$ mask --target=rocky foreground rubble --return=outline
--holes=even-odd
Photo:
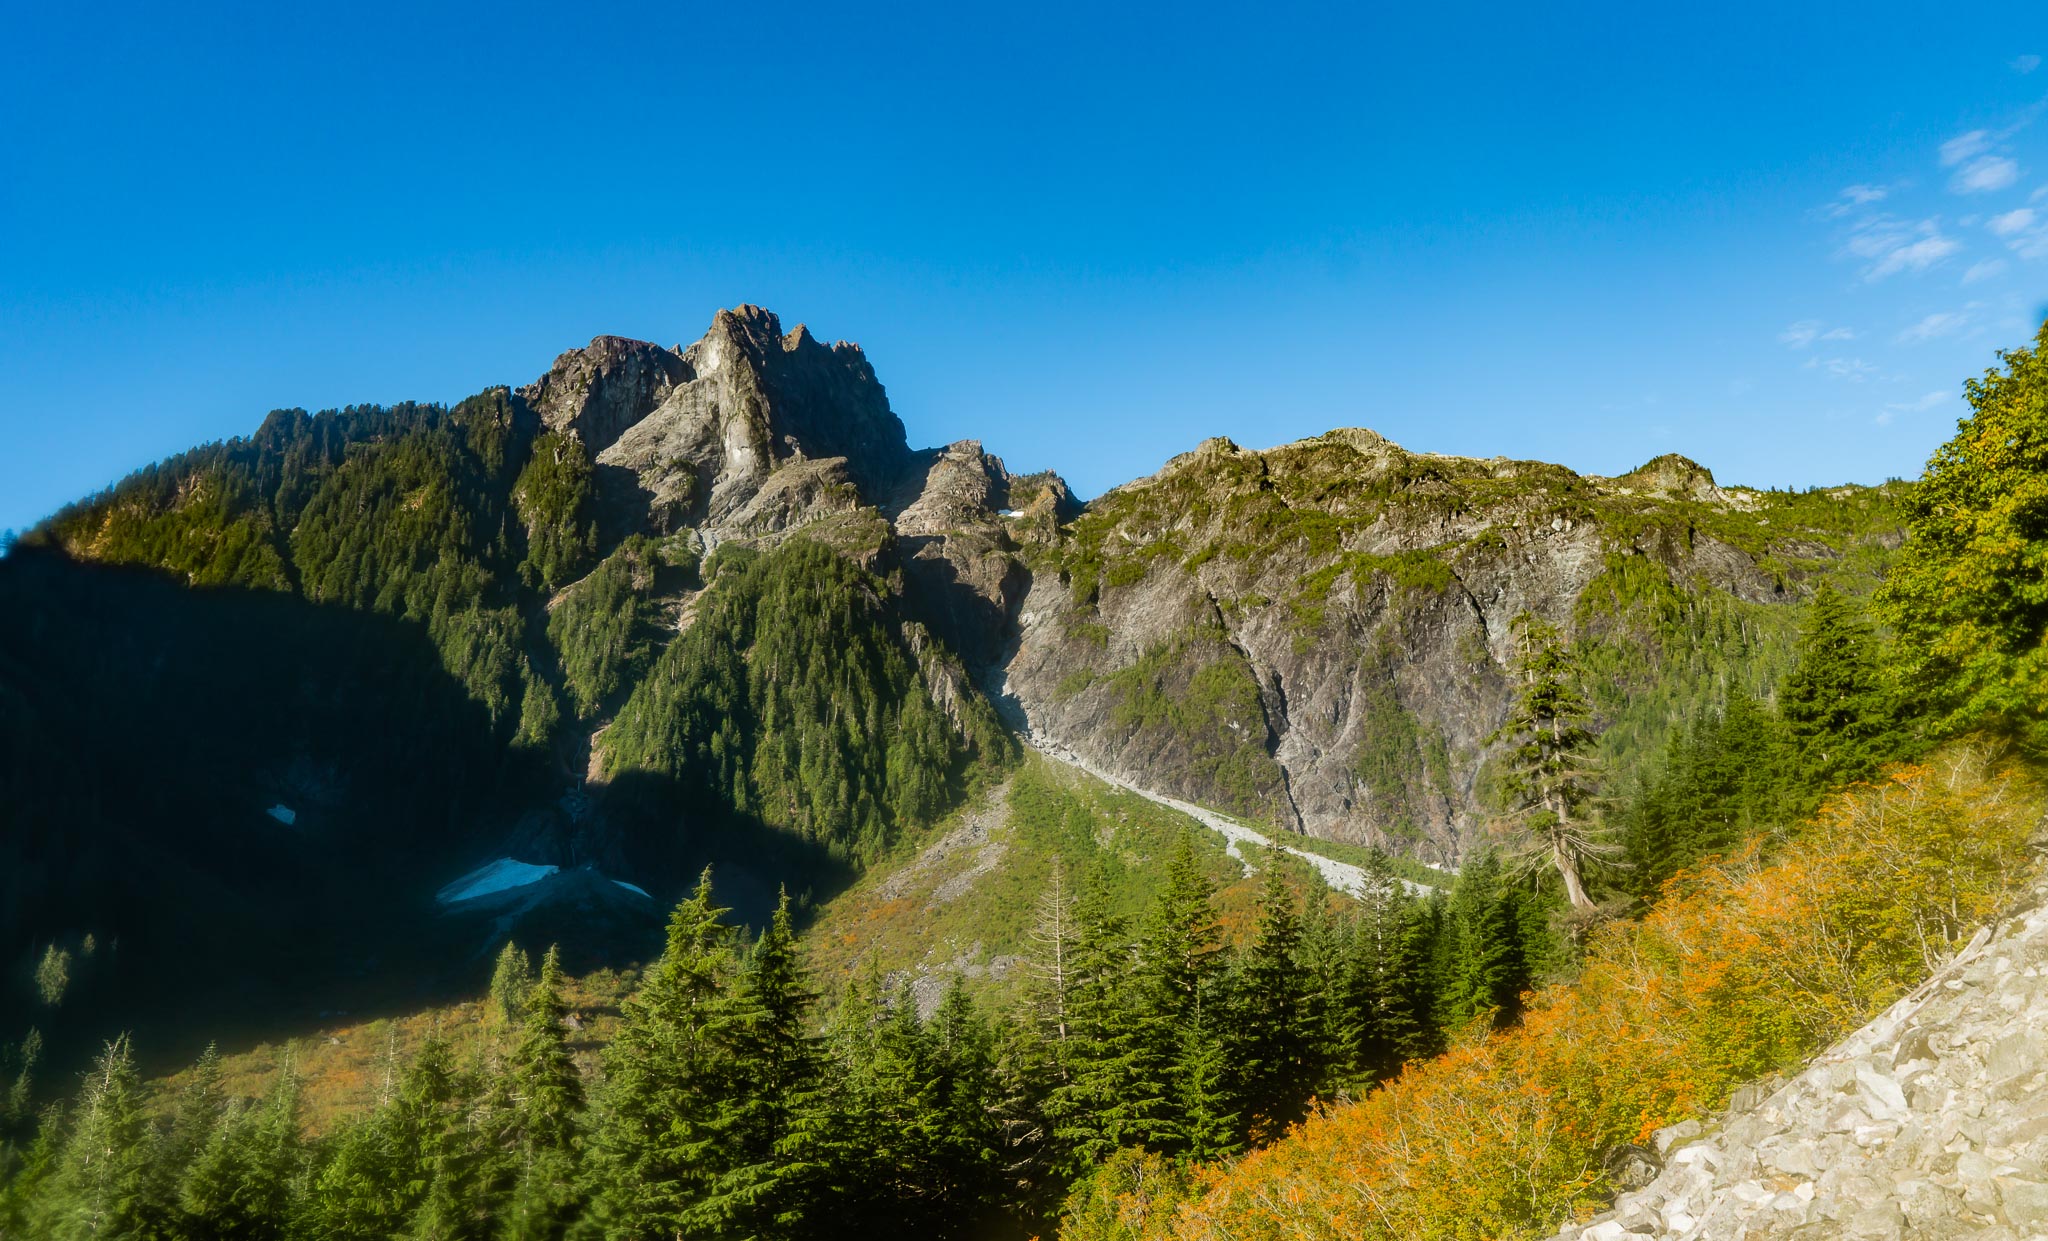
[[[2032,891],[2031,908],[1981,932],[1963,952],[1914,993],[1818,1058],[1790,1082],[1757,1084],[1738,1092],[1726,1114],[1704,1126],[1695,1121],[1659,1131],[1656,1179],[1618,1198],[1612,1212],[1561,1229],[1559,1237],[1590,1241],[1632,1238],[2048,1238],[2048,906],[2048,884]]]

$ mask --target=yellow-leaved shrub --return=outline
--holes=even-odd
[[[1592,934],[1579,980],[1537,994],[1520,1026],[1417,1065],[1358,1102],[1325,1109],[1273,1145],[1230,1164],[1196,1169],[1179,1194],[1172,1178],[1154,1174],[1099,1186],[1089,1204],[1096,1237],[1222,1241],[1399,1238],[1486,1239],[1545,1235],[1566,1217],[1592,1211],[1612,1193],[1604,1169],[1609,1154],[1667,1124],[1714,1109],[1743,1081],[1791,1067],[1900,998],[2010,901],[2031,875],[2027,846],[2041,816],[2041,792],[2027,775],[1995,765],[1984,746],[1958,746],[1925,764],[1900,767],[1832,799],[1813,820],[1767,850],[1761,843],[1672,880],[1659,904],[1640,920],[1609,924]]]

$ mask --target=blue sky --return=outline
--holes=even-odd
[[[1091,495],[1217,433],[1256,447],[1359,424],[1420,450],[1553,459],[1585,471],[1618,472],[1666,450],[1695,456],[1728,482],[1804,485],[1913,475],[1961,414],[1960,383],[2031,337],[2048,303],[2048,21],[2038,3],[1966,6],[1174,6],[1117,15],[1100,6],[750,6],[394,8],[15,6],[0,51],[0,527],[21,527],[134,467],[192,444],[251,431],[271,407],[459,397],[493,383],[530,380],[560,351],[602,332],[686,342],[723,306],[749,300],[866,347],[917,444],[977,437],[1019,469],[1056,467]]]

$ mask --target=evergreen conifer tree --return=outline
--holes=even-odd
[[[522,1037],[509,1069],[519,1157],[516,1179],[503,1236],[508,1241],[550,1241],[563,1235],[578,1204],[574,1141],[584,1102],[583,1082],[568,1047],[563,982],[557,947],[551,946],[542,962],[540,973],[526,1000]]]
[[[210,1043],[194,1066],[190,1081],[181,1089],[158,1159],[170,1176],[179,1176],[197,1158],[220,1128],[226,1103],[222,1080],[222,1062],[217,1046]]]
[[[154,1146],[129,1039],[125,1035],[108,1043],[86,1078],[74,1109],[72,1126],[53,1167],[31,1234],[54,1241],[92,1241],[109,1237],[145,1237],[160,1224],[163,1204],[157,1195],[150,1161]]]
[[[1379,1068],[1383,1075],[1405,1063],[1433,1055],[1443,1048],[1443,1029],[1435,1017],[1440,1007],[1439,996],[1448,983],[1447,975],[1436,967],[1445,941],[1445,901],[1439,896],[1424,900],[1407,901],[1399,910],[1395,953],[1383,970],[1378,993],[1382,1024],[1391,1055]]]
[[[1208,995],[1214,984],[1205,984],[1197,995],[1189,1020],[1182,1028],[1173,1069],[1173,1112],[1178,1150],[1187,1162],[1209,1162],[1229,1157],[1242,1149],[1240,1115],[1234,1104],[1231,1066],[1225,1044],[1210,1019]]]
[[[726,1079],[721,1025],[737,965],[732,932],[715,900],[708,866],[692,894],[672,910],[663,955],[650,970],[644,988],[627,1002],[619,1031],[605,1053],[606,1078],[584,1166],[591,1206],[573,1236],[686,1236],[685,1218],[706,1191],[725,1146],[718,1101]]]
[[[533,984],[532,968],[527,954],[509,939],[497,957],[489,990],[489,1012],[495,1021],[506,1026],[517,1025],[522,1015],[524,1003]]]
[[[51,1180],[59,1168],[64,1146],[65,1115],[61,1105],[53,1103],[41,1113],[35,1136],[7,1170],[8,1176],[0,1184],[0,1237],[35,1237],[53,1212],[54,1204],[46,1202]]]
[[[1619,852],[1588,813],[1592,794],[1590,752],[1594,736],[1585,726],[1589,711],[1577,687],[1578,669],[1556,629],[1526,612],[1515,620],[1519,650],[1514,671],[1519,690],[1508,720],[1488,739],[1508,742],[1501,788],[1508,800],[1511,832],[1509,851],[1518,869],[1553,868],[1562,882],[1567,900],[1576,911],[1592,911],[1596,906],[1586,890],[1584,876],[1590,862]]]
[[[757,942],[731,996],[713,1021],[721,1058],[718,1072],[724,1088],[718,1094],[709,1128],[717,1136],[715,1166],[703,1197],[684,1211],[685,1231],[710,1237],[788,1235],[801,1233],[804,1166],[788,1158],[785,1144],[791,1139],[804,1096],[813,1088],[817,1051],[804,1026],[812,998],[797,951],[789,900],[785,890],[766,931]]]
[[[1256,935],[1234,972],[1230,1021],[1245,1106],[1256,1135],[1271,1136],[1302,1117],[1320,1068],[1314,1063],[1315,1037],[1306,1020],[1304,973],[1297,958],[1301,945],[1301,930],[1293,892],[1283,877],[1277,850],[1267,851]]]
[[[1794,763],[1803,787],[1815,793],[1868,776],[1901,748],[1898,710],[1885,689],[1868,626],[1844,597],[1825,584],[1816,592],[1799,638],[1797,662],[1779,689],[1779,707],[1792,742]]]
[[[1510,1024],[1520,1016],[1520,997],[1532,979],[1523,939],[1519,905],[1521,898],[1497,856],[1487,851],[1462,868],[1451,898],[1452,950],[1448,985],[1441,999],[1444,1027],[1456,1029],[1484,1020],[1496,1027]]]
[[[34,1094],[33,1088],[35,1073],[42,1054],[42,1036],[39,1029],[31,1027],[24,1036],[12,1060],[13,1077],[4,1096],[0,1096],[0,1135],[4,1135],[18,1128],[30,1118]]]
[[[1076,937],[1069,1005],[1069,1030],[1064,1079],[1052,1089],[1045,1105],[1059,1151],[1058,1164],[1067,1180],[1083,1174],[1122,1147],[1147,1141],[1169,1123],[1166,1084],[1153,1059],[1152,1023],[1142,998],[1134,994],[1138,980],[1125,921],[1111,913],[1105,882],[1097,871],[1084,886],[1075,907]]]
[[[186,1236],[221,1241],[277,1241],[288,1236],[297,1216],[296,1192],[304,1155],[299,1113],[300,1087],[296,1070],[288,1063],[265,1101],[235,1110],[221,1122],[183,1175],[177,1194]]]

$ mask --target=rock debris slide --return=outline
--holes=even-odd
[[[1818,1058],[1772,1093],[1768,1083],[1739,1090],[1727,1114],[1705,1127],[1695,1120],[1657,1133],[1663,1168],[1645,1188],[1619,1196],[1614,1210],[1588,1223],[1567,1225],[1558,1236],[1585,1241],[1662,1238],[1708,1241],[1779,1238],[1979,1238],[1985,1241],[2048,1237],[2048,904],[2048,881],[2033,889],[2030,909],[1989,929],[1923,986]]]

